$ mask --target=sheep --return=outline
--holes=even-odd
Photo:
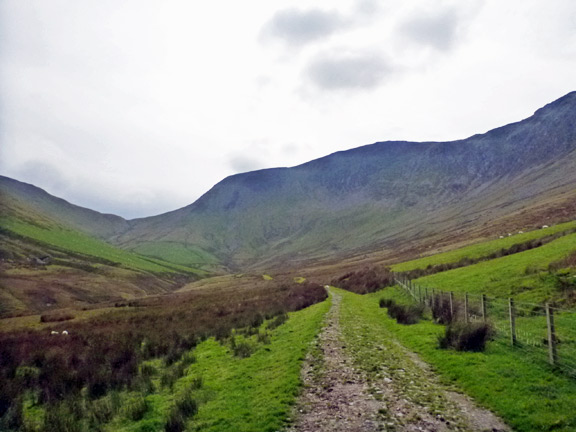
[[[542,229],[549,228],[549,226],[548,225],[544,225],[543,224]]]
[[[63,330],[65,331],[62,331],[62,335],[68,335],[69,334],[67,330]]]
[[[59,334],[59,332],[57,331],[51,331],[51,333],[49,334],[54,335]]]
[[[499,238],[502,239],[505,237],[502,235],[500,235]]]
[[[518,234],[522,234],[525,232],[523,231],[518,231]]]

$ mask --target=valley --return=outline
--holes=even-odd
[[[0,175],[0,431],[290,431],[483,431],[574,431],[576,424],[576,100],[575,91],[538,110],[531,118],[454,142],[381,142],[329,155],[295,167],[259,170],[227,177],[191,205],[164,214],[131,220],[77,206],[34,186]],[[555,336],[550,336],[550,309],[555,320]]]

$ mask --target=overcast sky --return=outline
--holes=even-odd
[[[161,213],[190,204],[223,178],[231,174],[263,168],[296,165],[337,151],[385,140],[449,140],[463,138],[530,116],[536,109],[576,89],[576,4],[575,0],[363,1],[301,1],[79,0],[0,0],[0,173],[35,185],[77,204],[130,218]]]

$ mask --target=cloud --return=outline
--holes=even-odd
[[[380,86],[393,71],[393,69],[381,55],[364,53],[358,54],[339,54],[332,53],[332,55],[322,55],[311,61],[305,71],[306,78],[316,87],[323,90],[354,90],[371,89]]]
[[[241,155],[234,155],[229,160],[229,166],[233,169],[235,173],[239,173],[257,170],[265,166],[259,159],[249,156]]]
[[[346,25],[346,21],[339,13],[332,11],[325,11],[317,9],[302,10],[293,8],[278,11],[263,28],[261,35],[263,40],[272,39],[280,40],[291,46],[299,46],[328,37]]]
[[[420,13],[411,17],[400,25],[400,32],[409,39],[414,42],[422,45],[426,45],[441,51],[446,51],[452,48],[457,38],[459,23],[459,17],[453,9],[449,9],[440,12],[428,13]]]

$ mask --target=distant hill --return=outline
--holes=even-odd
[[[53,196],[39,188],[4,177],[0,177],[0,317],[32,312],[37,312],[71,306],[83,307],[102,302],[121,302],[143,296],[170,292],[180,287],[184,283],[203,276],[207,273],[198,269],[155,259],[124,250],[105,242],[105,238],[127,229],[129,223],[118,216],[106,215],[74,205]]]
[[[0,176],[0,215],[6,216],[10,215],[22,220],[29,220],[39,223],[43,221],[55,223],[72,228],[82,232],[102,238],[107,238],[125,231],[129,228],[128,222],[120,216],[100,213],[96,211],[74,205],[60,198],[56,197],[33,185],[21,182],[4,176]]]
[[[268,169],[230,176],[219,183],[194,203],[181,209],[157,216],[130,221],[127,230],[110,238],[119,245],[145,253],[155,252],[161,256],[174,250],[191,251],[200,260],[204,255],[218,260],[233,270],[254,266],[296,266],[307,262],[347,256],[351,254],[401,246],[407,243],[433,239],[458,231],[471,231],[502,220],[511,215],[517,218],[512,223],[522,224],[522,218],[536,208],[543,217],[554,219],[554,205],[564,209],[566,202],[574,202],[576,187],[576,91],[538,110],[528,119],[461,140],[449,142],[382,142],[336,153],[292,168]]]

